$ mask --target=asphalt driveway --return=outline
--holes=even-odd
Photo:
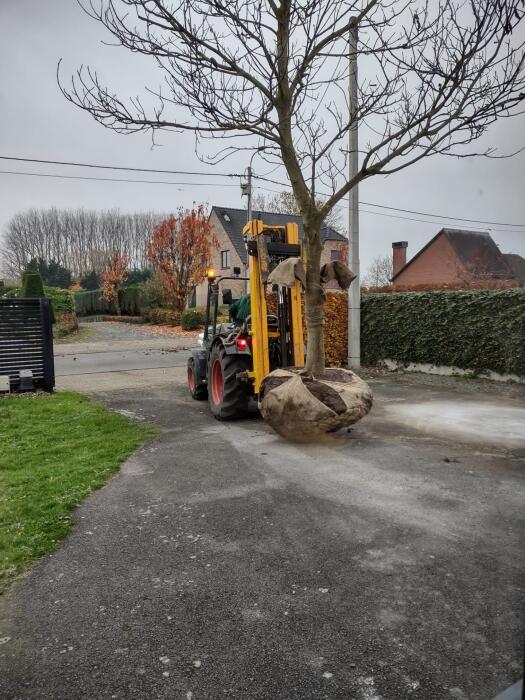
[[[96,396],[116,410],[165,425],[164,434],[134,455],[107,486],[90,497],[77,512],[77,526],[60,551],[44,559],[0,604],[0,697],[5,698],[139,698],[307,700],[316,698],[370,700],[487,700],[522,676],[522,657],[524,557],[525,445],[518,418],[525,415],[523,398],[469,392],[467,388],[380,379],[373,383],[376,401],[372,414],[352,429],[320,445],[287,445],[256,417],[225,425],[211,419],[205,403],[191,401],[182,382],[101,393]],[[510,440],[483,428],[510,410],[517,421]],[[452,408],[458,412],[447,425],[442,414]]]

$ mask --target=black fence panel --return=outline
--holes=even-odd
[[[36,387],[40,387],[52,392],[55,384],[54,367],[53,342],[50,303],[48,299],[10,299],[0,298],[0,375],[8,375],[10,379],[11,390],[16,390],[20,382],[20,370],[31,370],[33,374],[33,381]]]

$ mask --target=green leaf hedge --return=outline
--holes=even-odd
[[[428,363],[437,365],[452,366],[475,371],[491,370],[499,373],[525,376],[525,288],[487,291],[446,291],[363,294],[362,299],[361,334],[363,363],[374,364],[383,359],[389,359],[404,363]]]
[[[75,309],[78,316],[104,315],[111,314],[116,314],[116,310],[114,304],[103,299],[101,289],[78,292],[74,294]],[[140,315],[142,303],[142,289],[138,286],[129,286],[118,289],[119,301],[122,314],[126,315],[135,316]]]

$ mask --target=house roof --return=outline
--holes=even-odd
[[[489,233],[457,229],[442,228],[411,260],[392,277],[393,281],[405,270],[427,249],[442,235],[446,237],[464,266],[474,273],[487,274],[492,277],[505,278],[512,277],[512,273],[503,255]]]
[[[216,215],[242,260],[246,263],[246,250],[242,232],[247,220],[247,212],[243,209],[232,208],[216,206],[212,206],[212,210]],[[267,224],[271,226],[283,226],[287,223],[297,223],[299,230],[299,238],[302,239],[303,233],[303,226],[302,217],[294,215],[259,211],[253,211],[253,219],[261,219]],[[321,238],[323,245],[327,240],[340,241],[346,241],[346,238],[332,227],[326,226],[321,229]]]
[[[508,253],[502,255],[511,271],[512,275],[517,282],[521,285],[525,285],[525,258],[517,254]]]

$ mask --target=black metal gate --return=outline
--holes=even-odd
[[[52,391],[55,383],[52,329],[50,303],[48,299],[10,299],[0,298],[0,375],[8,375],[10,379],[11,390],[16,390],[20,382],[20,370],[32,370],[34,386],[43,388],[48,391]]]

